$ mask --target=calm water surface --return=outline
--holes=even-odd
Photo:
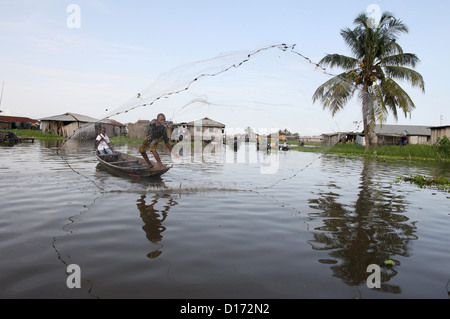
[[[450,274],[450,194],[436,189],[422,189],[406,183],[394,183],[398,176],[444,174],[450,177],[450,169],[428,163],[401,161],[391,162],[297,152],[259,153],[248,145],[236,153],[228,151],[225,161],[180,162],[159,180],[139,181],[113,175],[100,168],[94,156],[91,142],[69,142],[60,154],[56,152],[58,145],[39,141],[0,148],[0,193],[1,197],[0,230],[0,298],[448,298]],[[68,289],[66,267],[75,263],[81,268],[81,288]],[[381,265],[381,288],[367,288],[369,264]],[[119,150],[137,154],[137,147],[123,146]],[[276,174],[261,174],[268,166],[276,168]],[[162,161],[170,162],[169,154],[161,148]],[[385,266],[384,261],[390,259],[395,262],[395,266]]]

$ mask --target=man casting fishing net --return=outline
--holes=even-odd
[[[156,160],[160,166],[163,166],[158,153],[156,150],[157,144],[163,139],[167,148],[171,151],[175,158],[180,158],[177,154],[173,152],[171,145],[169,143],[169,139],[167,135],[167,128],[165,124],[166,119],[164,114],[160,113],[157,118],[151,121],[149,127],[146,137],[144,139],[143,143],[139,149],[139,151],[148,165],[148,168],[153,168],[154,166],[149,159],[146,152],[149,148]]]

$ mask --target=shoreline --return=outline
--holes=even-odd
[[[297,140],[287,142],[290,147],[290,151],[309,152],[331,154],[345,156],[372,158],[383,160],[396,160],[400,159],[407,160],[418,160],[435,161],[439,163],[450,163],[450,155],[443,152],[435,145],[422,144],[418,145],[411,144],[403,146],[394,145],[386,146],[373,146],[370,150],[366,150],[364,146],[352,144],[337,144],[332,147],[327,147],[321,146],[321,143],[306,142],[303,146],[299,146]],[[61,136],[45,133],[38,130],[21,130],[14,129],[5,131],[12,132],[20,137],[28,137],[40,140],[65,140],[66,138]],[[142,139],[138,138],[122,137],[111,137],[110,139],[112,144],[121,145],[131,144],[130,145],[142,143]],[[177,142],[169,142],[173,147]],[[205,145],[208,143],[201,143]]]

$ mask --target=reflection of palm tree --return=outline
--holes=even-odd
[[[151,204],[146,204],[145,197],[146,199],[146,195],[142,195],[140,199],[137,202],[137,207],[140,212],[140,216],[144,222],[144,226],[141,228],[145,231],[147,239],[151,242],[155,244],[159,244],[160,248],[151,252],[147,256],[150,258],[156,258],[163,252],[159,249],[162,247],[159,243],[163,238],[162,234],[166,229],[162,224],[165,220],[167,216],[167,212],[171,209],[170,208],[178,204],[170,195],[166,195],[161,197],[155,197],[151,202]],[[164,206],[162,210],[155,209],[155,205],[159,202],[157,201],[165,198],[168,198],[168,204]]]
[[[321,262],[330,264],[335,276],[341,279],[350,286],[364,284],[370,274],[366,271],[369,264],[377,264],[382,266],[381,282],[386,282],[396,275],[395,269],[384,267],[383,261],[391,258],[396,255],[409,256],[409,241],[415,239],[413,226],[406,224],[407,218],[400,214],[406,211],[401,196],[395,196],[388,190],[377,188],[372,180],[373,174],[373,164],[376,162],[365,159],[361,177],[360,190],[354,208],[354,212],[337,202],[339,194],[331,192],[327,193],[322,193],[320,198],[309,200],[311,207],[320,211],[319,213],[310,214],[310,217],[317,217],[323,220],[323,226],[315,228],[314,239],[310,243],[315,250],[329,250],[330,260],[321,260]],[[381,290],[388,292],[399,293],[401,287],[383,284]]]

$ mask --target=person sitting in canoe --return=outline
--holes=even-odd
[[[151,121],[149,127],[147,134],[139,150],[139,151],[148,165],[148,168],[154,168],[146,152],[149,148],[156,160],[160,166],[163,166],[158,153],[155,148],[162,138],[163,139],[167,148],[168,148],[176,158],[180,157],[175,153],[174,153],[170,144],[169,143],[169,139],[167,135],[167,129],[165,125],[166,118],[164,114],[160,113],[157,118]]]
[[[111,147],[109,138],[106,134],[106,129],[103,127],[102,127],[99,135],[97,136],[96,141],[96,148],[98,152],[98,154],[113,154],[113,152],[112,147]]]

